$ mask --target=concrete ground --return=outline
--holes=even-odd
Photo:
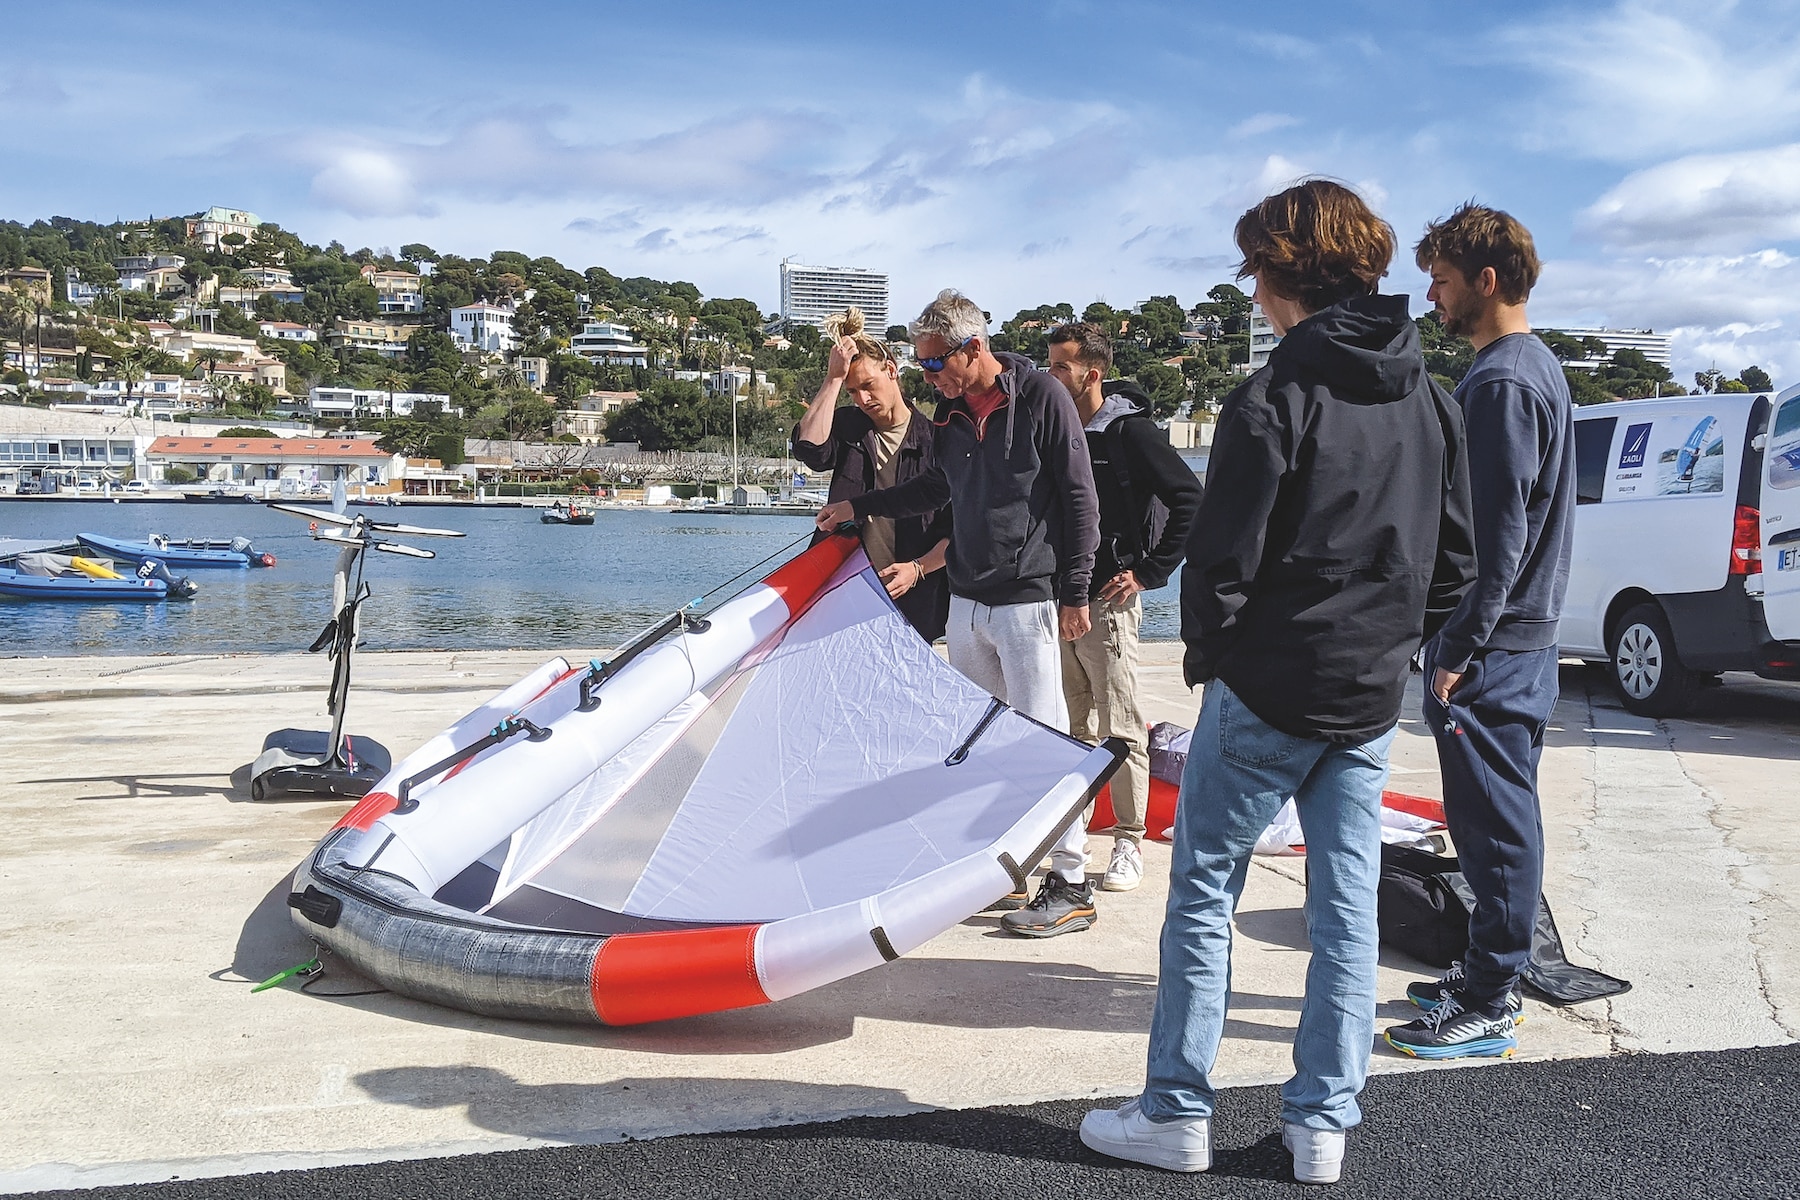
[[[245,768],[271,728],[325,727],[323,658],[288,656],[0,660],[0,813],[10,841],[0,861],[0,978],[10,1027],[0,1066],[0,1192],[775,1125],[839,1116],[1130,1094],[1141,1083],[1168,851],[1150,843],[1144,888],[1103,898],[1095,930],[1041,942],[1005,938],[990,917],[972,918],[901,961],[813,993],[757,1009],[630,1029],[541,1026],[479,1018],[392,996],[335,967],[304,994],[291,985],[251,996],[251,984],[312,955],[284,908],[285,875],[347,807],[344,801],[249,802]],[[1777,1044],[1800,1039],[1800,853],[1793,774],[1800,688],[1733,676],[1688,719],[1652,722],[1622,712],[1595,671],[1569,665],[1543,765],[1549,896],[1573,958],[1634,982],[1629,995],[1568,1010],[1530,1004],[1521,1057],[1556,1058]],[[1297,860],[1258,860],[1238,918],[1234,1007],[1217,1074],[1224,1085],[1283,1079],[1307,957]],[[419,653],[360,657],[349,727],[403,752],[538,662],[536,653]],[[1181,685],[1175,646],[1146,651],[1147,716],[1191,724],[1196,702]],[[1394,790],[1439,794],[1434,750],[1419,720],[1408,716],[1394,745]],[[1406,1019],[1401,988],[1422,969],[1390,953],[1381,971],[1382,1017]],[[1378,1049],[1376,1071],[1430,1069]]]

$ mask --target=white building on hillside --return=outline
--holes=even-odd
[[[318,333],[310,327],[299,323],[279,321],[263,321],[259,323],[259,335],[266,338],[301,342],[317,342]]]
[[[448,395],[443,394],[316,386],[308,392],[308,408],[316,416],[411,416],[420,405],[435,406],[439,412],[460,415],[460,410],[450,406]]]
[[[461,347],[485,353],[511,353],[518,349],[518,341],[512,326],[514,310],[483,302],[452,309],[450,331],[451,335]]]
[[[234,234],[243,238],[245,243],[251,241],[262,222],[256,215],[247,211],[213,206],[198,217],[186,220],[186,231],[188,240],[210,248],[221,248],[231,254],[237,247],[222,239]]]
[[[1273,327],[1258,305],[1252,307],[1249,320],[1250,347],[1246,373],[1253,374],[1268,363],[1270,354],[1281,339],[1274,331]]]
[[[822,329],[825,318],[855,305],[864,313],[867,330],[880,337],[889,321],[889,283],[887,274],[858,268],[807,266],[784,259],[780,266],[781,320],[788,329],[799,324],[809,324]]]
[[[609,322],[587,322],[581,332],[571,338],[571,351],[591,362],[609,365],[646,366],[648,362],[648,348],[635,343],[627,326]]]

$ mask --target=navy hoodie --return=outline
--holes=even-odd
[[[1062,385],[1021,355],[996,354],[1004,369],[996,381],[1004,396],[1001,406],[979,423],[962,397],[940,399],[934,421],[933,467],[903,485],[859,495],[850,501],[856,517],[877,516],[900,518],[931,512],[949,503],[954,519],[946,567],[952,594],[988,605],[1032,603],[1054,598],[1064,607],[1086,607],[1099,537],[1098,505],[1087,443],[1075,404]]]

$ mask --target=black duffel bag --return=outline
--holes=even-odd
[[[1456,859],[1405,846],[1384,844],[1381,849],[1381,868],[1378,886],[1378,927],[1381,942],[1430,965],[1444,970],[1461,958],[1468,948],[1468,919],[1476,901]],[[1630,982],[1569,963],[1548,904],[1541,896],[1530,961],[1521,977],[1528,994],[1551,1005],[1568,1005],[1629,992]]]

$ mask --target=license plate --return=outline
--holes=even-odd
[[[1794,548],[1783,548],[1777,551],[1776,570],[1781,571],[1795,570],[1800,567],[1800,547]]]

